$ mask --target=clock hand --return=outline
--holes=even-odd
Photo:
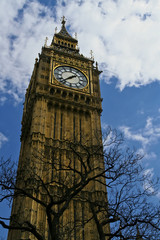
[[[73,76],[70,76],[64,79],[65,81],[69,79],[71,79],[77,76],[75,75],[71,75]]]

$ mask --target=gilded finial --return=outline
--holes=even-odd
[[[64,15],[61,19],[61,22],[64,27],[65,24],[67,19],[66,19]]]
[[[48,36],[47,38],[46,36],[45,41],[45,42],[44,46],[47,47]]]
[[[57,32],[57,26],[55,29],[55,35]]]
[[[75,38],[77,41],[77,33],[75,31]]]
[[[93,52],[91,49],[90,53],[92,61],[94,59]]]

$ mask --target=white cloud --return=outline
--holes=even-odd
[[[121,126],[120,129],[124,134],[127,139],[128,137],[128,139],[140,142],[144,145],[148,144],[149,140],[145,137],[143,135],[141,132],[135,132],[133,133],[129,127],[125,126]]]
[[[34,60],[38,55],[44,42],[44,40],[47,34],[51,34],[54,26],[53,20],[51,18],[51,12],[48,8],[43,6],[36,1],[20,0],[15,0],[14,2],[11,0],[6,1],[2,0],[0,2],[0,21],[1,25],[0,32],[0,46],[1,50],[0,67],[0,90],[4,93],[14,96],[13,97],[17,102],[21,101],[21,96],[23,95],[28,83],[34,64]],[[7,14],[5,13],[7,8]]]
[[[157,158],[157,156],[155,152],[147,152],[147,149],[145,148],[139,148],[137,151],[137,153],[143,156],[145,156],[145,160],[149,160],[152,159],[152,160]]]
[[[66,6],[60,9],[62,1],[59,1],[58,15],[59,17],[64,13],[72,22],[72,28],[74,31],[78,31],[80,45],[84,52],[89,52],[89,48],[93,49],[96,60],[100,63],[104,62],[103,67],[105,66],[105,74],[106,82],[113,75],[119,77],[119,86],[121,90],[126,86],[136,86],[145,85],[157,79],[160,79],[160,71],[158,62],[160,62],[160,35],[159,31],[160,25],[160,17],[159,13],[160,1],[158,0],[152,1],[140,0],[119,0],[115,1],[111,0],[100,0],[102,1],[94,0],[75,1],[65,0]]]
[[[146,169],[144,172],[145,180],[143,186],[146,191],[150,193],[154,193],[155,191],[155,190],[152,183],[153,178],[154,174],[154,172],[153,168],[149,168],[151,169]]]
[[[160,191],[157,189],[155,189],[154,184],[154,180],[155,176],[154,174],[154,170],[153,168],[149,168],[145,170],[144,169],[143,175],[144,173],[145,179],[143,185],[143,187],[148,193],[152,194],[156,194],[157,197],[160,198]]]
[[[121,126],[120,129],[124,134],[125,137],[129,140],[136,141],[140,143],[141,145],[140,149],[137,151],[143,155],[145,155],[145,159],[152,159],[156,158],[156,153],[152,152],[149,152],[149,150],[150,146],[154,146],[154,144],[158,144],[157,143],[160,139],[160,130],[159,117],[155,118],[148,117],[145,124],[144,128],[136,130],[132,130],[130,127],[126,126]]]
[[[6,103],[7,98],[5,96],[1,96],[3,97],[0,97],[0,104],[1,106],[4,105],[5,101]]]
[[[160,80],[160,70],[159,66],[160,58],[160,35],[159,31],[160,25],[160,16],[159,12],[160,4],[160,0],[151,1],[141,0],[119,0],[115,1],[111,0],[77,0],[73,1],[67,0],[58,0],[56,5],[53,9],[45,7],[35,0],[7,0],[0,0],[0,46],[1,50],[0,67],[0,91],[10,94],[18,100],[19,102],[26,88],[34,65],[34,61],[44,42],[45,37],[48,36],[50,42],[54,33],[54,29],[57,25],[60,30],[60,24],[59,20],[64,14],[67,18],[67,24],[72,34],[78,31],[78,38],[81,51],[84,55],[88,56],[91,48],[94,52],[95,61],[98,61],[103,71],[103,77],[107,83],[113,75],[119,78],[118,87],[122,89],[127,86],[136,86],[145,85],[156,80]]]
[[[0,132],[0,149],[2,145],[2,144],[7,141],[8,141],[8,139],[4,134]]]

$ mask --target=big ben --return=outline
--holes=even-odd
[[[102,112],[99,79],[98,63],[94,64],[93,58],[88,58],[79,53],[78,40],[70,35],[67,31],[65,25],[65,19],[63,16],[62,23],[60,32],[55,32],[50,46],[45,43],[39,56],[36,60],[30,82],[26,92],[24,106],[22,122],[21,147],[17,174],[17,178],[15,196],[13,202],[10,225],[16,227],[8,231],[8,240],[36,240],[34,239],[55,240],[99,240],[100,238],[95,220],[90,207],[90,203],[94,203],[94,201],[107,202],[107,193],[105,184],[104,169],[104,163],[102,151],[102,140],[100,116]],[[109,231],[109,226],[107,226],[105,231]],[[103,217],[99,213],[98,218]]]

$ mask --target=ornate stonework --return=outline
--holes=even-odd
[[[100,71],[94,65],[93,58],[87,58],[80,54],[77,46],[78,41],[70,36],[65,27],[65,20],[63,17],[62,22],[62,30],[54,35],[51,45],[47,47],[47,38],[41,53],[36,61],[29,85],[26,92],[23,115],[22,122],[21,147],[19,163],[19,171],[27,165],[31,167],[35,165],[30,159],[34,155],[35,148],[38,153],[45,153],[45,159],[50,156],[52,149],[58,149],[57,155],[65,161],[69,153],[67,147],[66,140],[74,141],[76,140],[83,143],[89,141],[92,145],[96,144],[97,138],[95,138],[95,133],[98,133],[98,138],[101,139],[101,127],[100,116],[102,111],[99,81],[99,77]],[[32,200],[24,197],[13,200],[12,215],[20,213],[22,219],[26,217],[33,224],[37,227],[46,240],[50,238],[48,234],[48,228],[46,215],[42,208]],[[57,80],[54,74],[54,69],[58,66],[64,66],[73,67],[84,74],[88,80],[88,84],[83,89],[65,86]],[[68,209],[63,216],[63,223],[67,224],[68,219],[74,222],[77,217],[83,218],[90,215],[89,209],[80,200],[77,196],[70,204]],[[62,239],[79,240],[97,240],[99,239],[96,227],[94,221],[90,221],[89,223],[74,230],[70,238],[65,237]],[[106,188],[95,182],[95,186],[88,186],[87,189],[93,197],[102,199],[106,198]],[[36,239],[32,234],[22,231],[9,231],[8,240],[21,240],[19,239],[31,240]],[[36,165],[38,170],[42,172],[42,178],[46,174],[46,170],[41,169],[40,165]],[[76,82],[76,78],[73,74],[67,79],[71,79]],[[48,173],[48,177],[53,177],[56,172]],[[100,163],[93,163],[103,165],[103,158]],[[42,193],[40,198],[45,198]],[[56,191],[55,186],[52,191]],[[26,159],[30,160],[26,163]]]

